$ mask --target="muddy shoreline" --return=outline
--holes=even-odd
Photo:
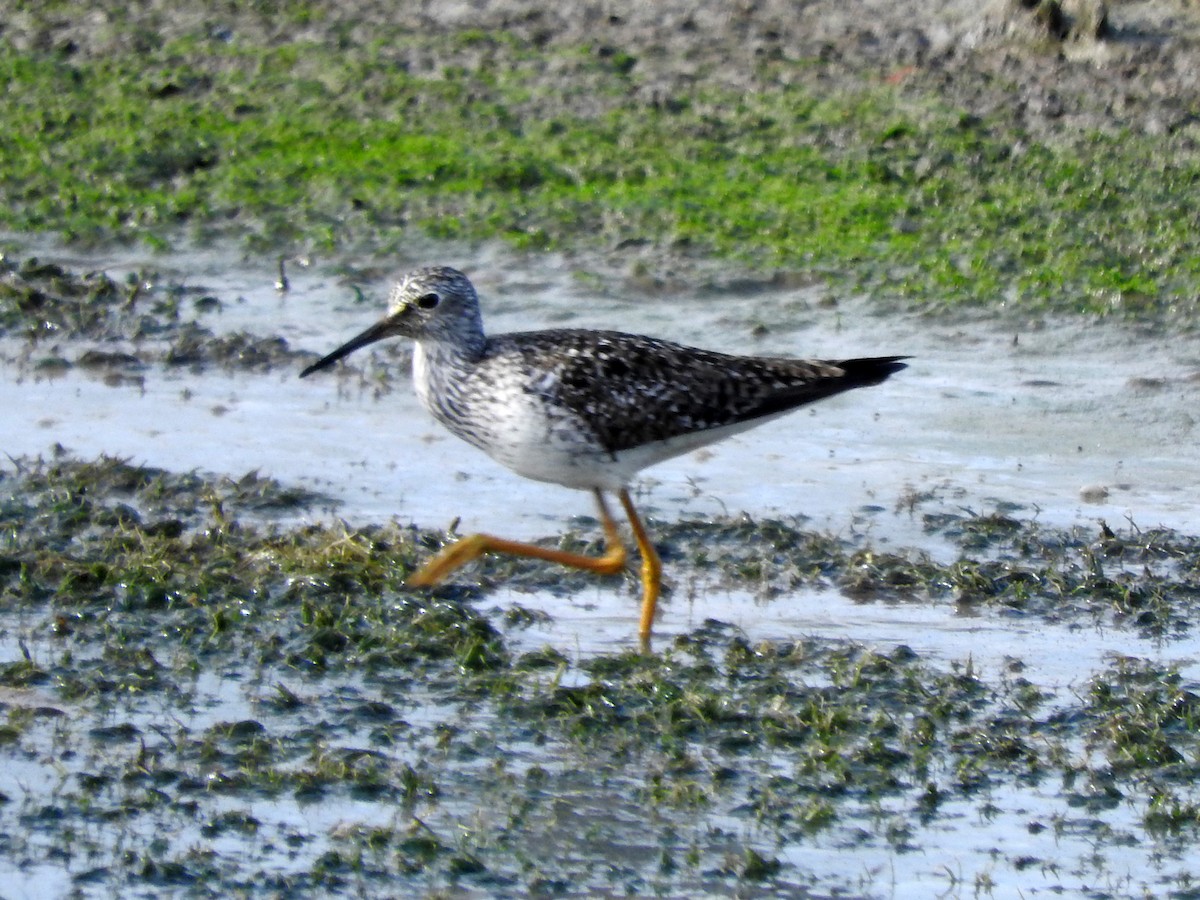
[[[842,282],[802,264],[739,263],[622,222],[559,254],[535,254],[543,221],[525,207],[516,246],[418,236],[394,209],[356,222],[339,199],[310,213],[335,236],[315,254],[276,209],[253,241],[233,247],[206,222],[173,253],[113,248],[134,221],[155,247],[179,238],[171,206],[117,210],[73,233],[48,212],[37,227],[77,238],[76,246],[12,236],[0,270],[0,354],[13,426],[0,479],[0,894],[49,896],[506,896],[977,897],[1190,895],[1200,812],[1199,538],[1193,446],[1200,357],[1180,287],[1178,320],[1134,271],[1093,289],[1122,324],[1017,303],[1009,281],[1059,245],[1017,241],[994,301],[965,311],[867,299],[861,283],[878,284],[869,233]],[[501,123],[643,111],[687,118],[702,151],[778,122],[723,118],[703,103],[800,84],[818,98],[886,87],[902,122],[876,97],[857,125],[819,108],[811,139],[829,149],[871,137],[816,173],[876,178],[886,195],[982,155],[1003,165],[1039,141],[1061,153],[1101,135],[1130,135],[1171,148],[1163,172],[1185,178],[1197,131],[1197,6],[1187,3],[754,2],[545,4],[496,2],[300,4],[264,11],[170,4],[0,5],[0,41],[67,81],[146,52],[155,71],[133,79],[136,107],[201,99],[223,73],[266,53],[323,105],[346,72],[304,44],[362,53],[453,91],[458,71]],[[549,326],[622,327],[737,352],[848,355],[917,352],[905,381],[648,473],[638,490],[669,572],[656,653],[634,652],[638,585],[633,575],[601,580],[529,562],[488,560],[432,592],[407,589],[403,578],[461,528],[496,528],[577,551],[597,548],[601,536],[580,495],[519,484],[435,430],[411,402],[405,346],[386,346],[318,384],[296,381],[299,368],[378,316],[388,271],[434,261],[470,269],[497,331]],[[218,144],[175,145],[168,127],[91,199],[129,180],[203,187]],[[516,196],[563,172],[520,160],[501,167],[494,186]],[[973,226],[956,221],[957,255],[937,276],[960,287],[990,274],[967,256]],[[1115,204],[1106,172],[1064,181],[1067,196]],[[925,150],[921,120],[946,120],[955,164]],[[917,206],[882,215],[882,234],[917,232]],[[48,126],[70,129],[49,93],[32,104]],[[505,66],[520,72],[516,91],[488,93]],[[230,199],[216,219],[259,229]],[[90,200],[55,196],[46,208],[66,215]],[[336,241],[356,227],[371,238],[354,253]],[[18,203],[42,210],[27,184],[8,185]],[[422,92],[411,111],[446,113]],[[894,265],[887,284],[925,276]],[[752,245],[764,226],[755,218],[739,235]],[[444,221],[461,210],[423,202]],[[281,257],[292,288],[276,290]]]

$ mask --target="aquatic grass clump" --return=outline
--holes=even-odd
[[[898,791],[913,774],[913,765],[925,772],[933,744],[947,750],[946,740],[956,728],[992,702],[976,678],[954,675],[943,679],[926,670],[915,656],[900,653],[889,659],[857,646],[830,646],[817,643],[752,647],[736,637],[715,632],[680,643],[675,651],[655,658],[636,654],[590,661],[581,666],[591,677],[585,685],[530,689],[502,701],[510,714],[538,730],[562,729],[590,753],[626,755],[652,752],[685,766],[689,780],[708,787],[654,794],[658,802],[691,804],[712,802],[724,777],[697,758],[704,747],[717,748],[729,763],[754,768],[753,760],[765,753],[795,753],[802,783],[787,784],[787,794],[814,792],[816,796],[868,797]],[[770,794],[777,800],[784,787],[778,784]]]
[[[151,629],[166,629],[176,640],[205,653],[225,641],[244,641],[243,628],[274,629],[280,616],[298,616],[305,639],[285,652],[310,665],[322,665],[330,653],[355,653],[381,664],[430,655],[460,656],[466,666],[488,665],[496,639],[493,629],[464,615],[461,607],[440,603],[389,602],[386,593],[399,591],[418,551],[418,534],[393,526],[354,533],[341,527],[315,527],[281,535],[232,519],[234,509],[259,516],[276,509],[291,512],[315,498],[250,473],[241,479],[208,481],[195,475],[175,476],[109,458],[93,463],[22,463],[23,471],[5,476],[6,496],[0,504],[0,522],[10,560],[0,591],[9,606],[37,606],[52,601],[63,632],[99,626],[124,643]],[[167,618],[152,625],[138,617],[145,612],[162,612]]]
[[[1120,771],[1152,772],[1155,780],[1191,782],[1200,772],[1200,699],[1194,690],[1186,688],[1178,672],[1143,660],[1120,658],[1111,673],[1093,678],[1088,687],[1088,712],[1095,719],[1090,741],[1105,752],[1112,767]]]

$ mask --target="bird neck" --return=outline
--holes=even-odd
[[[455,386],[466,373],[475,366],[482,355],[482,349],[476,351],[471,344],[460,341],[451,341],[426,338],[415,343],[413,355],[413,369],[414,383],[419,399],[426,408],[438,416],[444,398],[454,393]]]
[[[481,329],[451,336],[425,336],[416,341],[415,353],[422,355],[431,368],[461,368],[468,367],[477,362],[485,354],[486,338]]]
[[[477,311],[472,318],[458,323],[461,327],[423,334],[415,342],[413,361],[414,386],[420,402],[437,418],[448,424],[451,417],[451,400],[459,390],[462,382],[486,354],[487,342]]]

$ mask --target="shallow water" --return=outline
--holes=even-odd
[[[1193,453],[1200,396],[1200,340],[1189,336],[1142,337],[1118,326],[1059,321],[1020,331],[986,322],[951,324],[903,313],[881,314],[859,299],[826,306],[820,289],[748,290],[647,298],[615,283],[600,291],[559,259],[491,255],[475,260],[454,260],[475,278],[493,332],[551,326],[606,327],[646,333],[733,352],[838,357],[908,353],[911,368],[878,387],[843,395],[643,473],[641,502],[653,518],[745,511],[753,516],[804,516],[811,526],[839,532],[867,528],[876,541],[925,542],[919,514],[968,508],[981,513],[1012,503],[1051,526],[1099,520],[1200,531],[1200,509],[1193,503],[1200,476]],[[20,361],[21,346],[11,339],[0,344],[4,360],[0,399],[10,411],[0,449],[13,456],[44,453],[56,442],[82,457],[107,452],[163,468],[238,473],[254,469],[334,495],[338,515],[358,523],[392,516],[434,527],[461,517],[463,530],[501,527],[519,537],[552,535],[570,515],[592,512],[590,498],[561,488],[523,481],[440,429],[417,405],[402,371],[393,391],[335,372],[300,381],[292,370],[255,374],[150,369],[141,384],[108,386],[103,377],[74,369],[54,377],[37,374]],[[367,301],[321,265],[289,269],[290,292],[278,294],[274,261],[246,265],[210,251],[176,257],[118,257],[86,261],[115,275],[147,268],[218,295],[223,308],[203,322],[213,329],[283,336],[296,348],[324,353],[381,315],[386,280],[361,285]]]
[[[985,321],[948,323],[905,313],[882,314],[862,300],[826,304],[820,289],[756,286],[647,297],[617,281],[581,277],[566,259],[487,253],[448,259],[475,278],[492,331],[566,325],[638,331],[733,352],[829,357],[911,353],[911,367],[884,385],[845,395],[645,473],[636,495],[651,521],[743,512],[755,518],[799,518],[811,527],[953,559],[960,551],[924,527],[925,514],[1003,511],[1050,525],[1164,525],[1192,535],[1200,530],[1195,410],[1200,407],[1200,340],[1076,322],[1041,323],[1025,329]],[[237,476],[252,469],[332,498],[303,516],[364,523],[395,518],[425,526],[496,530],[521,539],[557,534],[592,507],[585,494],[520,480],[443,431],[418,408],[403,374],[390,385],[336,372],[300,381],[293,369],[255,373],[146,368],[139,383],[113,382],[76,367],[54,376],[38,373],[21,341],[0,341],[0,402],[7,412],[0,450],[11,456],[46,454],[58,443],[80,458],[105,453],[172,470],[198,469]],[[1170,882],[1186,869],[1144,836],[1133,804],[1104,813],[1104,833],[1135,834],[1137,839],[1104,844],[1056,785],[1005,786],[987,798],[995,813],[981,818],[978,798],[945,804],[913,852],[836,830],[773,850],[815,884],[857,885],[871,895],[912,896],[938,890],[967,894],[995,872],[990,897],[1024,896],[1102,886],[1119,894]],[[656,632],[664,642],[713,618],[740,628],[751,642],[817,637],[891,649],[905,644],[940,669],[970,668],[999,690],[1018,659],[1024,676],[1052,694],[1051,707],[1069,704],[1113,654],[1174,663],[1189,681],[1200,677],[1196,636],[1155,643],[1124,630],[1007,616],[993,609],[967,615],[950,603],[855,603],[833,590],[802,592],[764,603],[750,590],[719,588],[668,566],[672,587]],[[220,252],[84,258],[43,246],[38,256],[117,275],[144,269],[203,289],[221,299],[221,310],[203,320],[212,329],[282,336],[299,348],[322,354],[379,317],[385,281],[362,281],[365,303],[347,279],[321,264],[289,268],[290,291],[275,291],[275,261],[241,262]],[[627,585],[599,582],[567,596],[499,588],[486,595],[485,606],[546,611],[550,618],[506,635],[515,652],[553,645],[575,661],[631,648],[637,601]],[[227,833],[225,851],[283,873],[323,852],[320,839],[281,853],[290,829],[320,836],[346,822],[368,826],[396,815],[377,804],[335,804],[319,813],[288,800],[254,806],[264,826],[253,846]],[[187,730],[248,718],[262,687],[208,672],[197,679]],[[61,883],[60,870],[0,873],[14,897]],[[15,773],[23,794],[54,790],[48,769],[37,763]],[[462,715],[427,698],[404,716],[432,721]],[[585,821],[619,819],[585,797],[575,814]],[[173,707],[135,713],[149,721],[178,719]],[[1044,863],[1021,870],[1011,862],[1024,853]],[[57,352],[72,360],[87,347],[65,343]],[[2,640],[0,656],[19,659],[16,642]],[[884,805],[872,815],[903,817],[909,811]],[[735,816],[725,824],[734,833],[747,827]],[[185,827],[175,842],[198,839]],[[1030,823],[1061,823],[1043,832]]]

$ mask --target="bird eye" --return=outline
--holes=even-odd
[[[416,300],[416,304],[420,309],[429,310],[434,308],[440,303],[440,296],[436,293],[431,292],[420,296]]]

